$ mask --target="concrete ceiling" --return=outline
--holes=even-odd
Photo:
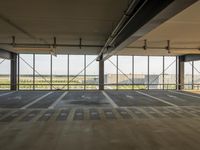
[[[128,7],[129,0],[72,0],[29,0],[31,1],[23,0],[7,0],[5,1],[1,1],[0,10],[0,43],[12,41],[11,37],[14,36],[16,37],[16,43],[53,43],[53,37],[55,36],[57,39],[57,43],[79,44],[79,39],[82,38],[82,44],[103,45],[122,15],[124,11]],[[95,52],[97,53],[97,49]]]
[[[16,43],[42,43],[53,44],[53,37],[57,37],[57,43],[62,44],[79,44],[79,39],[82,38],[82,44],[91,45],[103,45],[123,14],[127,7],[130,0],[72,0],[29,0],[31,1],[23,0],[7,0],[1,2],[0,9],[0,43],[11,43],[14,35],[16,39]],[[167,40],[170,40],[170,47],[177,47],[200,48],[200,1],[181,12],[140,39],[125,48],[118,53],[120,55],[170,55],[195,54],[200,53],[200,51],[192,49],[186,50],[174,50],[172,49],[170,53],[164,49],[149,49],[145,50],[131,47],[144,47],[144,41],[146,38],[149,47],[167,47]],[[57,53],[90,54],[98,54],[101,49],[96,47],[78,48],[74,47],[72,48],[60,47],[55,49]],[[12,46],[8,46],[10,50],[22,53],[49,53],[49,49],[38,48],[20,49],[12,49]],[[8,48],[4,45],[0,44],[0,48]]]
[[[127,55],[173,55],[194,54],[200,54],[200,50],[197,49],[200,48],[200,1],[199,1],[194,4],[175,16],[164,23],[141,38],[128,46],[123,50],[118,53],[120,56],[120,54]],[[147,47],[157,47],[161,47],[161,49],[147,49],[147,50],[136,48],[131,48],[134,47],[143,47],[144,45],[144,40],[147,40]],[[162,49],[163,48],[167,47],[167,40],[170,40],[170,47],[172,47],[170,54],[166,49]],[[172,49],[174,48],[190,48],[188,49]],[[189,49],[191,48],[198,48],[196,49]]]

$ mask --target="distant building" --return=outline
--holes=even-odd
[[[163,86],[158,84],[163,84],[163,77],[162,75],[149,75],[149,83],[152,84],[156,84],[154,85],[150,85],[149,88],[152,89],[156,89],[160,86]],[[134,84],[147,84],[148,82],[148,75],[140,74],[134,74]],[[122,75],[124,74],[118,74],[118,83],[121,84],[132,84],[132,74]],[[116,83],[117,75],[115,74],[108,74],[104,75],[104,80],[106,84],[112,84]],[[166,74],[164,75],[165,81],[164,79],[165,83],[164,84],[176,84],[176,75],[174,74]],[[185,77],[185,84],[192,84],[192,75],[190,74],[186,74]],[[194,83],[196,84],[200,84],[200,75],[194,75]]]

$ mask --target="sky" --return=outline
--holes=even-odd
[[[67,66],[68,59],[67,55],[58,55],[57,57],[53,56],[52,59],[52,66],[53,70],[52,71],[54,75],[66,75],[68,71]],[[84,69],[84,55],[70,55],[69,58],[69,69],[70,75],[74,75],[77,74]],[[37,71],[41,74],[50,74],[50,55],[35,55],[35,66]],[[119,73],[122,74],[122,72],[126,74],[130,74],[132,71],[132,57],[130,56],[119,56],[118,59],[119,69]],[[134,59],[134,73],[137,74],[147,74],[147,56],[135,56]],[[33,55],[27,54],[22,54],[20,57],[24,59],[27,63],[24,62],[21,58],[20,65],[20,73],[23,74],[32,74],[32,68],[30,67],[33,66]],[[149,63],[150,69],[150,74],[158,74],[162,73],[163,58],[161,57],[150,57],[150,65]],[[105,65],[105,74],[111,73],[115,74],[116,72],[116,68],[113,64],[117,65],[116,64],[116,56],[113,56],[106,61],[104,67]],[[171,67],[165,71],[167,72],[165,73],[174,74],[175,72],[175,57],[165,57],[165,68],[166,68],[172,63],[173,63]],[[97,61],[95,61],[86,69],[86,73],[89,75],[98,75],[98,68],[99,66]],[[0,74],[8,74],[10,71],[10,64],[9,60],[5,60],[4,62],[0,64]],[[94,60],[95,60],[96,56],[92,55],[87,55],[86,58],[86,65],[87,65]],[[191,73],[191,65],[187,62],[185,65],[185,73],[187,74]],[[198,62],[195,62],[195,67],[200,70],[200,61],[196,61]],[[199,74],[196,70],[194,74]],[[82,71],[81,75],[85,74]],[[0,59],[0,63],[2,60],[4,59]],[[30,66],[29,66],[25,63],[29,64]]]

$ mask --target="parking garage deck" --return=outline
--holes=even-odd
[[[17,149],[36,149],[40,150],[47,149],[53,150],[70,149],[70,150],[81,149],[87,150],[94,149],[131,149],[153,149],[151,150],[160,149],[199,149],[199,142],[200,104],[200,95],[187,92],[177,91],[171,91],[153,90],[149,91],[143,90],[138,91],[63,91],[34,91],[1,92],[0,95],[0,147],[4,147],[4,150]]]
[[[133,91],[129,90],[115,91],[106,91],[24,91],[8,92],[4,92],[0,93],[0,108],[17,108],[21,109],[34,108],[55,109],[75,107],[99,107],[104,108],[137,107],[152,107],[171,106],[175,107],[186,106],[200,106],[200,95],[196,93],[191,93],[182,91],[168,90],[137,90]]]

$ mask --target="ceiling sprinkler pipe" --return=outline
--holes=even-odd
[[[111,43],[115,37],[127,21],[127,20],[130,16],[131,12],[133,11],[135,7],[139,2],[139,0],[132,0],[126,11],[125,10],[124,14],[120,20],[115,28],[112,32],[108,39],[107,40],[104,46],[101,50],[97,58],[97,61],[102,60],[99,58],[102,58],[102,55],[105,49],[107,49],[111,44]]]

